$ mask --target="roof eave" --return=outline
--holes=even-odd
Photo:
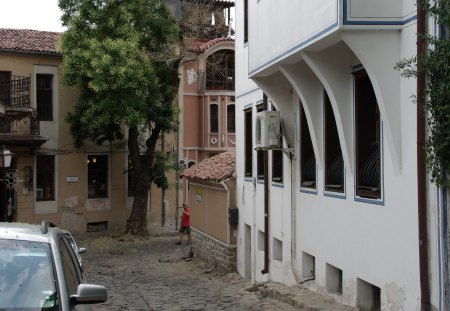
[[[0,52],[7,53],[25,54],[28,55],[38,55],[53,56],[57,56],[61,57],[62,55],[58,52],[37,51],[28,50],[14,49],[10,49],[0,48]]]

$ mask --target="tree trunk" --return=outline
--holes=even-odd
[[[125,233],[129,233],[133,235],[148,235],[147,219],[148,194],[150,189],[151,173],[154,161],[156,144],[161,130],[157,125],[152,131],[150,138],[146,141],[147,150],[145,154],[141,157],[138,143],[139,135],[138,130],[135,126],[129,129],[128,145],[128,149],[134,173],[133,176],[134,180],[134,198],[131,213],[127,222]]]
[[[148,180],[144,177],[139,178],[134,178],[140,180],[135,186],[134,197],[131,214],[127,222],[126,233],[129,233],[133,235],[148,235],[147,222],[148,193],[150,188]],[[140,176],[145,176],[141,172]]]

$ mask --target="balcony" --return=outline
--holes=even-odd
[[[45,138],[39,136],[39,123],[36,111],[31,106],[31,77],[27,77],[8,75],[7,78],[0,79],[0,104],[3,113],[0,119],[0,144],[38,146],[45,142]]]
[[[214,90],[230,91],[234,91],[235,85],[234,70],[221,69],[221,70],[214,73],[207,74],[203,71],[200,72],[199,77],[199,91]]]
[[[0,104],[2,104],[5,110],[5,117],[10,118],[21,118],[27,116],[31,114],[33,110],[31,107],[31,99],[30,95],[31,91],[31,77],[14,76],[12,74],[8,79],[4,79],[0,80]]]

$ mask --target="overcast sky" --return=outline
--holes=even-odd
[[[65,31],[61,25],[60,19],[61,13],[58,7],[58,0],[0,0],[0,28],[8,28],[27,29],[51,31],[55,31],[60,32]]]
[[[5,28],[28,29],[61,32],[65,30],[62,26],[60,21],[61,13],[58,6],[58,0],[0,0],[0,28]],[[234,29],[234,8],[231,13],[231,17],[233,18],[232,26]]]

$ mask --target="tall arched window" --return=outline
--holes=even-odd
[[[210,107],[210,133],[218,133],[219,129],[219,122],[218,109],[218,105],[216,104],[211,104]]]
[[[234,50],[223,50],[214,53],[210,55],[207,59],[206,68],[206,89],[227,90],[234,90],[234,82],[235,78],[234,71]]]
[[[227,132],[230,133],[235,133],[235,105],[233,104],[231,104],[227,106]]]

